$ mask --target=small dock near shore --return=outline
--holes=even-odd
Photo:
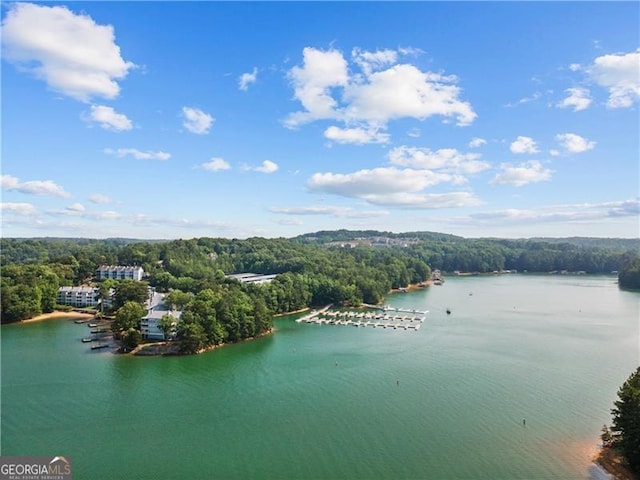
[[[429,311],[413,310],[389,307],[376,307],[376,310],[358,311],[360,310],[330,310],[331,305],[319,310],[313,310],[308,314],[297,319],[296,322],[301,323],[308,323],[362,327],[368,327],[399,330],[419,330],[426,318]]]

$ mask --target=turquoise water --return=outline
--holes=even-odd
[[[448,278],[444,286],[388,297],[391,306],[431,310],[420,331],[410,331],[296,323],[291,316],[276,320],[276,334],[193,357],[137,358],[92,352],[80,340],[88,327],[63,320],[2,327],[1,454],[6,455],[63,455],[72,458],[75,479],[238,478],[425,479],[595,479],[589,459],[596,449],[601,426],[610,421],[609,413],[618,388],[639,363],[639,293],[619,291],[613,276],[512,276]]]

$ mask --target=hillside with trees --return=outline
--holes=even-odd
[[[629,261],[622,266],[619,272],[619,285],[624,288],[638,290],[640,290],[640,256]]]
[[[93,284],[96,269],[102,264],[141,265],[147,274],[145,281],[161,292],[175,292],[195,298],[208,292],[198,308],[185,304],[186,324],[198,324],[203,328],[188,327],[194,337],[216,342],[221,338],[218,327],[204,324],[215,309],[216,322],[220,322],[224,338],[232,340],[264,330],[263,317],[329,303],[351,305],[380,303],[391,289],[404,287],[428,279],[433,268],[445,271],[488,272],[506,270],[537,272],[564,271],[582,271],[588,273],[609,273],[621,269],[637,257],[640,243],[636,240],[615,239],[530,240],[472,239],[432,232],[413,232],[397,234],[387,232],[342,230],[319,232],[289,239],[250,238],[246,239],[202,238],[166,241],[63,239],[1,239],[2,323],[17,321],[56,309],[56,293],[59,286]],[[262,285],[242,284],[224,275],[241,272],[249,272],[278,275],[271,283]],[[239,305],[227,305],[227,298],[237,299]]]

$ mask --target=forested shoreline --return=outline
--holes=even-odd
[[[90,284],[99,265],[142,265],[147,275],[145,282],[162,292],[173,292],[185,312],[186,323],[198,324],[196,336],[205,342],[235,341],[262,333],[271,328],[271,315],[329,303],[351,305],[380,303],[391,289],[403,287],[429,279],[432,269],[482,273],[507,270],[538,272],[561,271],[595,273],[627,272],[627,265],[637,265],[640,241],[633,239],[533,239],[529,240],[469,239],[440,233],[420,232],[397,234],[386,232],[340,230],[310,234],[288,239],[251,238],[243,240],[205,237],[186,240],[148,241],[125,239],[2,239],[2,323],[13,322],[55,310],[57,290],[60,286]],[[243,284],[224,275],[239,272],[278,274],[272,283],[261,285]],[[213,317],[218,324],[208,325]]]

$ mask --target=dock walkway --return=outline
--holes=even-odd
[[[375,328],[412,330],[417,331],[425,320],[428,311],[412,310],[387,307],[379,308],[375,311],[334,310],[330,310],[331,304],[319,310],[314,310],[308,314],[297,319],[295,322],[362,327],[371,327]]]

